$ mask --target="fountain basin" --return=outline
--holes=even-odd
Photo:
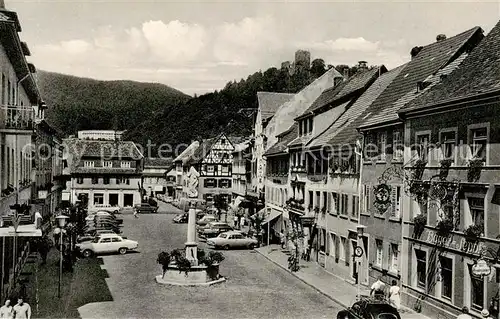
[[[210,267],[203,265],[193,266],[187,271],[180,271],[178,267],[174,264],[175,265],[169,265],[163,276],[161,275],[156,276],[156,282],[160,284],[168,285],[183,286],[208,286],[226,281],[226,279],[218,274],[218,265]]]

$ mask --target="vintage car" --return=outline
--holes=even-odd
[[[196,223],[198,227],[198,229],[202,228],[208,224],[208,223],[212,222],[217,221],[216,217],[213,215],[205,215],[200,219]]]
[[[216,238],[212,238],[207,240],[207,245],[211,246],[216,249],[221,248],[225,249],[236,248],[245,248],[252,249],[258,245],[258,241],[253,238],[247,237],[239,231],[230,231],[219,234]]]
[[[142,203],[137,205],[136,206],[135,204],[134,209],[136,209],[138,213],[142,214],[153,213],[157,213],[158,211],[158,206],[154,206],[149,203]]]
[[[220,234],[229,231],[233,230],[233,228],[228,224],[224,222],[210,222],[204,227],[199,229],[199,236],[202,238],[211,238],[216,237]]]
[[[189,217],[187,213],[181,213],[183,214],[179,214],[174,217],[173,220],[174,223],[187,223],[188,221],[188,217]]]
[[[121,207],[117,206],[107,205],[101,204],[103,205],[97,204],[94,205],[89,207],[87,211],[88,211],[89,214],[92,214],[99,211],[102,211],[114,214],[119,214],[121,210]]]
[[[97,229],[99,230],[94,229],[94,230],[87,232],[83,235],[77,237],[77,242],[91,241],[92,240],[96,237],[97,237],[104,234],[115,234],[117,233],[113,230],[109,229]]]
[[[400,315],[396,308],[395,308],[385,301],[381,301],[370,298],[368,296],[364,296],[361,300],[356,302],[350,307],[346,309],[340,311],[337,315],[337,319],[401,319]]]
[[[128,251],[137,249],[138,245],[138,242],[124,238],[122,236],[115,234],[103,234],[96,237],[91,241],[87,241],[80,243],[76,244],[76,246],[84,257],[88,257],[99,254],[117,252],[121,254],[126,254]]]

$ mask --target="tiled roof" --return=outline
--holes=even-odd
[[[173,159],[171,158],[145,158],[144,161],[144,167],[150,167],[167,168],[171,166],[173,162]]]
[[[313,137],[313,135],[312,134],[300,136],[296,136],[299,134],[297,134],[294,139],[289,142],[288,145],[289,146],[301,146],[307,144]]]
[[[417,88],[417,82],[423,81],[435,73],[460,55],[479,39],[482,32],[482,28],[476,27],[450,38],[430,44],[422,48],[418,55],[408,62],[404,69],[391,83],[387,88],[373,103],[366,112],[372,113],[361,126],[361,128],[366,128],[387,122],[398,120],[398,111],[405,105],[401,103],[395,103],[404,96],[408,94],[406,104],[410,99],[409,92],[416,92]]]
[[[194,151],[198,148],[199,144],[199,142],[198,141],[194,141],[180,154],[174,159],[174,162],[181,162],[185,163],[190,158]]]
[[[95,168],[81,167],[77,167],[78,162],[76,162],[75,165],[71,165],[71,173],[76,174],[99,174],[122,175],[134,175],[141,174],[141,170],[140,169],[132,168],[101,168],[103,167]]]
[[[114,141],[92,140],[85,140],[74,138],[64,139],[64,142],[69,152],[74,158],[89,157],[125,159],[141,159],[143,156],[133,141]]]
[[[305,113],[313,112],[329,104],[333,104],[337,101],[341,101],[341,100],[366,88],[373,83],[380,74],[387,71],[384,65],[379,67],[375,67],[369,70],[363,72],[359,72],[354,75],[346,81],[330,89],[324,91],[321,95]]]
[[[357,127],[365,121],[364,116],[370,116],[370,113],[363,113],[381,94],[398,75],[404,69],[406,65],[403,65],[399,67],[381,75],[356,101],[352,106],[348,109],[328,128],[321,134],[307,145],[308,148],[320,147],[324,145],[332,145],[350,144],[356,141],[357,134]]]
[[[190,165],[192,165],[198,163],[206,157],[210,151],[212,147],[216,142],[219,138],[220,137],[214,137],[216,138],[205,139],[200,142],[199,145],[194,151],[185,164]]]
[[[258,101],[261,112],[262,120],[266,120],[273,116],[279,107],[283,104],[291,100],[294,94],[285,93],[265,92],[257,92]]]
[[[287,145],[297,136],[298,132],[298,124],[294,123],[290,129],[282,133],[279,137],[279,141],[270,147],[265,153],[266,156],[279,154],[285,152],[288,146]]]
[[[463,98],[494,90],[500,89],[500,20],[496,25],[474,50],[470,54],[465,60],[459,68],[448,76],[438,84],[407,105],[402,111],[407,111],[420,109],[441,102]]]

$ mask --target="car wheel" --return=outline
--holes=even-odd
[[[126,254],[128,249],[126,248],[121,248],[117,251],[122,255]]]
[[[87,249],[83,251],[83,256],[86,258],[88,258],[92,256],[93,254],[93,252],[91,250]]]
[[[255,244],[252,243],[248,245],[248,249],[253,250],[255,248]]]
[[[112,213],[117,214],[118,214],[118,210],[116,210]]]
[[[223,248],[225,250],[229,250],[230,248],[230,246],[228,245],[224,245]]]

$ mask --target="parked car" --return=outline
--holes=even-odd
[[[392,307],[390,304],[385,301],[379,301],[366,296],[359,301],[355,302],[352,306],[346,309],[340,311],[337,315],[337,319],[401,319],[400,315],[396,308]]]
[[[76,244],[77,249],[79,249],[83,256],[86,257],[103,253],[108,253],[117,252],[121,254],[126,254],[130,250],[135,250],[138,246],[138,242],[124,238],[122,236],[115,234],[102,234],[102,235],[95,237],[92,241],[88,241]]]
[[[171,196],[165,196],[164,199],[164,201],[168,203],[172,203],[173,199],[173,197]]]
[[[216,221],[216,217],[213,215],[205,215],[199,220],[198,220],[196,224],[197,224],[199,230],[202,227],[206,226],[209,222],[213,222]]]
[[[158,207],[157,206],[153,206],[148,203],[142,203],[134,206],[136,208],[138,213],[157,213],[158,209]]]
[[[186,213],[176,215],[173,219],[174,223],[187,223],[188,221],[188,214]]]
[[[227,232],[224,232],[218,235],[217,237],[207,240],[207,244],[215,248],[216,249],[221,248],[225,249],[236,248],[245,248],[252,249],[258,245],[258,241],[253,238],[247,237],[239,231],[231,231]]]
[[[119,214],[121,209],[122,208],[118,206],[106,205],[102,205],[96,204],[98,205],[94,205],[88,208],[87,212],[89,213],[93,213],[99,211],[103,211],[114,214]]]
[[[199,233],[200,237],[205,238],[211,238],[216,237],[221,233],[222,233],[233,230],[233,229],[229,224],[222,222],[210,222],[204,227],[199,229]]]
[[[83,235],[77,237],[77,241],[78,243],[86,241],[90,241],[94,239],[96,237],[105,234],[116,234],[115,231],[114,231],[110,229],[100,229],[98,230],[93,230],[89,232],[87,232]]]

